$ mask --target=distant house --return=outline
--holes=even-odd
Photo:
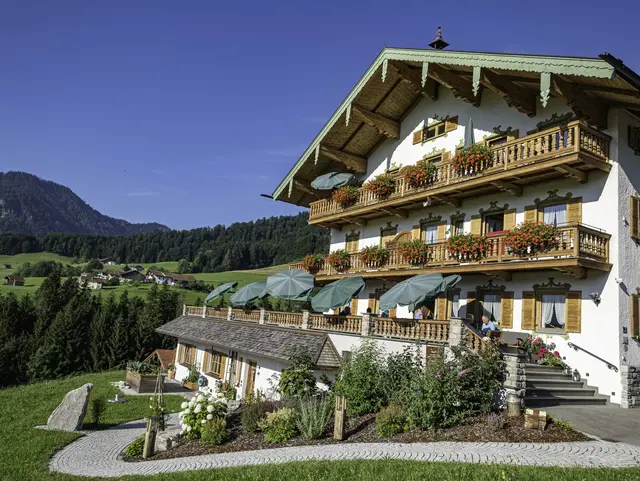
[[[144,267],[140,265],[134,265],[136,266],[132,266],[131,269],[141,272],[144,271]]]
[[[135,269],[133,269],[128,271],[120,273],[120,277],[122,282],[126,282],[141,281],[145,279],[145,277],[142,273]]]
[[[191,284],[196,282],[195,277],[188,275],[184,275],[175,273],[171,273],[158,270],[151,270],[147,272],[145,279],[149,282],[154,282],[157,284],[163,285],[165,284],[171,286],[177,285],[181,287],[185,287]]]
[[[3,277],[6,281],[6,285],[15,286],[24,286],[25,281],[22,277],[10,275]]]
[[[102,259],[98,259],[98,261],[104,265],[114,265],[116,264],[115,261],[114,261],[109,258],[104,258]]]
[[[92,278],[87,283],[87,287],[90,289],[97,290],[102,289],[104,283],[104,279]]]

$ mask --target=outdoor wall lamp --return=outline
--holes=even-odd
[[[591,298],[596,305],[597,306],[600,304],[601,300],[600,294],[598,292],[594,292],[590,294],[590,296]]]

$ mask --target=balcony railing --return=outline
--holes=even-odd
[[[418,265],[412,264],[402,256],[398,249],[389,249],[389,259],[386,264],[379,266],[362,263],[358,253],[351,254],[350,267],[347,271],[337,272],[325,259],[321,261],[319,270],[315,276],[334,276],[355,273],[360,273],[381,271],[406,270],[459,265],[472,265],[501,262],[505,262],[505,268],[515,267],[518,261],[532,261],[548,259],[574,258],[592,261],[605,264],[609,262],[609,243],[610,235],[596,229],[579,224],[569,224],[558,228],[556,238],[555,247],[539,252],[533,252],[523,255],[519,255],[510,251],[505,244],[504,240],[505,234],[488,237],[489,245],[486,256],[478,260],[461,258],[449,252],[446,242],[440,242],[429,244],[429,257],[426,263]],[[302,269],[302,263],[290,264],[290,268]]]
[[[503,177],[492,174],[508,173],[505,177],[523,174],[532,166],[539,165],[557,158],[564,157],[571,162],[576,159],[576,154],[583,157],[588,157],[597,163],[608,166],[610,137],[605,134],[591,128],[577,120],[566,125],[556,127],[502,144],[490,148],[491,159],[481,166],[477,173],[454,169],[451,161],[436,163],[436,171],[426,186],[410,187],[402,176],[395,178],[395,191],[388,199],[378,199],[376,195],[363,188],[359,189],[358,201],[345,209],[329,198],[310,203],[310,222],[316,222],[328,217],[351,213],[367,207],[383,204],[391,206],[405,202],[421,200],[437,189],[441,194],[447,191],[447,186],[459,191],[464,191],[465,183],[476,184],[478,180],[491,175],[494,181]]]

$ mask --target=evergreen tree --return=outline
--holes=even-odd
[[[92,367],[92,371],[100,371],[109,368],[110,351],[109,348],[109,341],[112,335],[112,327],[118,313],[118,306],[114,295],[112,292],[108,297],[105,303],[102,302],[102,296],[98,297],[99,306],[94,315],[91,326],[91,335],[90,352]]]

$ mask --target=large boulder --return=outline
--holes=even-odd
[[[74,390],[68,392],[62,401],[52,413],[48,419],[47,426],[48,429],[67,431],[78,431],[82,428],[83,422],[87,409],[90,395],[93,385],[89,383]]]

